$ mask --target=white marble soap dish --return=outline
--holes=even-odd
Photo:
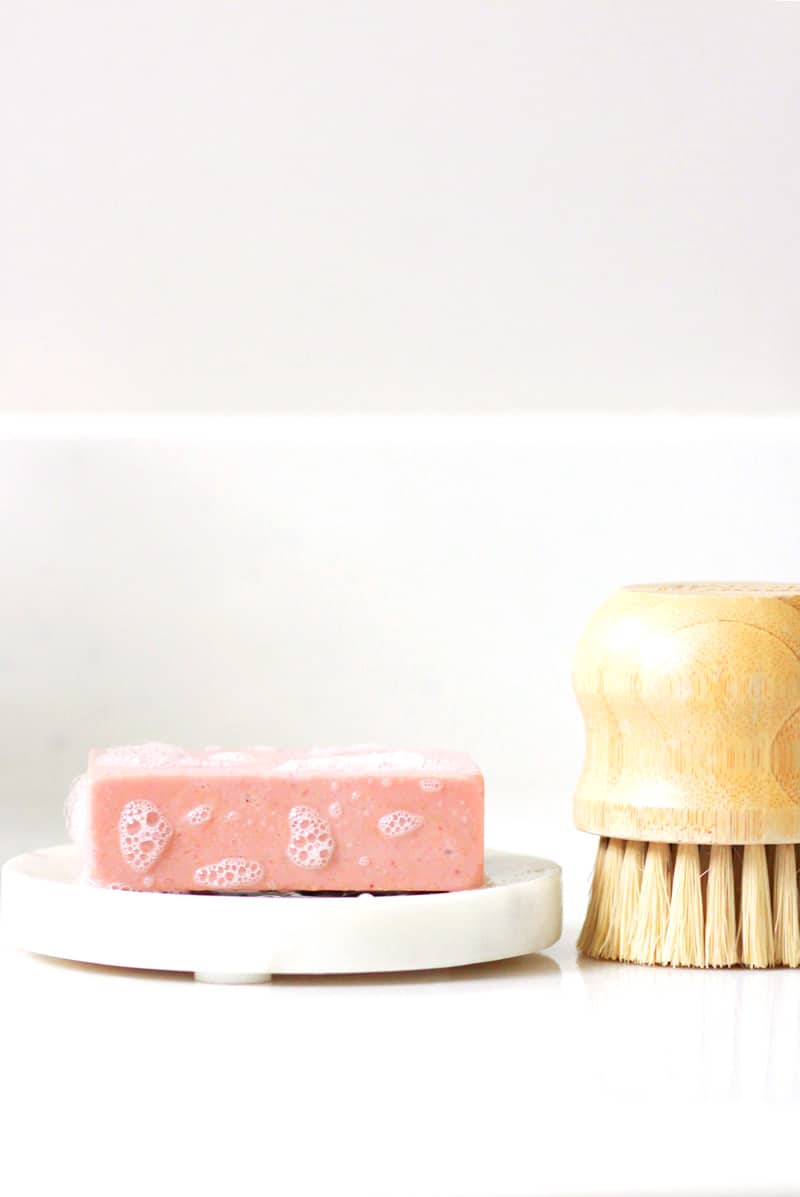
[[[396,895],[304,896],[141,893],[97,888],[79,882],[79,849],[65,844],[18,856],[7,862],[2,871],[2,912],[7,935],[16,945],[31,952],[81,962],[146,969],[192,972],[197,980],[227,983],[263,982],[275,974],[331,974],[388,972],[449,967],[505,959],[539,951],[556,943],[562,930],[561,870],[556,863],[527,856],[488,850],[485,865],[486,883],[482,889],[451,893]]]

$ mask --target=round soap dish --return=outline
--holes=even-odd
[[[505,959],[539,951],[557,942],[561,932],[561,871],[557,863],[532,857],[488,850],[483,888],[451,893],[388,895],[169,894],[112,890],[89,886],[79,881],[80,859],[75,845],[61,845],[14,857],[2,869],[2,917],[10,941],[30,952],[88,963],[145,969],[192,972],[197,980],[237,984],[267,981],[274,974],[332,974],[388,972],[449,967]]]

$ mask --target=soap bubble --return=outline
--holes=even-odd
[[[173,827],[153,803],[148,800],[141,799],[127,802],[121,811],[118,826],[118,831],[120,850],[126,862],[138,872],[146,872],[162,854],[173,833]]]
[[[326,866],[331,859],[335,844],[329,823],[312,808],[307,806],[294,806],[289,813],[289,827],[290,837],[286,855],[297,867],[314,869]]]
[[[396,810],[382,816],[378,821],[378,827],[381,833],[388,838],[393,838],[408,835],[424,825],[424,816],[404,810]]]
[[[212,808],[206,804],[201,804],[188,811],[184,817],[186,822],[195,825],[201,825],[206,823],[210,820],[212,813]]]
[[[263,879],[264,869],[260,862],[239,857],[222,858],[218,861],[198,868],[193,875],[196,887],[222,890],[241,889],[255,886]]]

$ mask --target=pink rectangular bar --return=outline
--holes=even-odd
[[[157,891],[337,891],[430,892],[477,888],[483,883],[483,778],[467,754],[434,750],[390,750],[368,746],[322,749],[299,753],[263,748],[189,751],[162,743],[92,751],[87,774],[76,782],[66,808],[70,831],[83,850],[87,880],[100,886]]]

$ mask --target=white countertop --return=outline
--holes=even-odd
[[[6,1174],[29,1177],[14,1192],[52,1191],[119,1192],[239,1193],[255,1187],[282,1195],[517,1197],[523,1194],[797,1193],[795,1130],[800,1081],[800,972],[678,971],[578,961],[574,947],[593,842],[554,826],[537,846],[567,864],[564,937],[545,954],[493,965],[415,974],[314,979],[278,977],[270,985],[234,987],[197,984],[186,975],[155,974],[55,962],[19,952],[4,943],[0,952],[0,991],[4,996],[2,1060]]]

